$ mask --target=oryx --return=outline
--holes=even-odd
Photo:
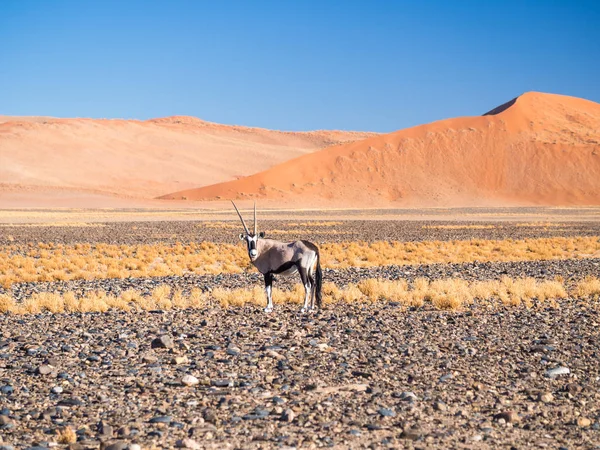
[[[231,201],[243,225],[245,233],[239,235],[240,240],[246,241],[249,257],[252,263],[264,276],[267,305],[264,311],[268,313],[273,310],[272,291],[273,275],[279,275],[288,276],[299,272],[302,283],[305,289],[305,298],[301,313],[315,308],[315,298],[318,309],[322,307],[322,273],[320,265],[320,257],[318,247],[309,241],[301,240],[287,243],[265,238],[265,232],[257,233],[256,204],[254,202],[254,232],[250,233],[243,218],[234,202]]]

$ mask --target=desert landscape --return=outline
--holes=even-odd
[[[600,268],[600,105],[583,99],[528,92],[482,116],[449,119],[388,134],[331,131],[285,132],[214,124],[187,116],[143,121],[3,117],[0,124],[0,323],[0,449],[61,447],[73,449],[238,448],[598,448],[600,432],[599,358]],[[266,300],[262,277],[250,262],[246,246],[237,237],[243,229],[229,201],[236,200],[250,225],[254,202],[259,204],[259,230],[284,243],[306,238],[319,245],[324,309],[306,314],[299,313],[304,294],[299,278],[275,276],[273,313],[263,313]]]
[[[145,120],[12,115],[0,115],[0,450],[65,448],[70,450],[245,449],[600,448],[600,103],[578,97],[528,91],[488,110],[386,132],[363,130],[282,131],[209,122],[193,116],[173,115]],[[218,81],[205,88],[200,81],[155,80],[143,110],[167,98],[165,112],[178,108],[199,91],[203,110],[246,111],[247,94],[261,89],[245,62],[242,96],[236,103]],[[153,71],[146,71],[124,90],[119,90],[128,70],[104,72],[93,62],[98,88],[109,79],[106,105],[136,90]],[[252,104],[275,108],[285,77],[266,68],[273,54],[284,60],[287,53],[271,49],[256,71],[275,89]],[[186,56],[177,67],[186,67],[197,52],[212,48],[213,33],[198,46],[187,36],[170,45],[163,55]],[[341,93],[356,102],[389,73],[402,74],[398,67]],[[303,78],[285,89],[299,93],[285,104],[291,114],[311,103],[302,92]],[[322,294],[322,307],[308,312],[300,309],[311,284]],[[346,76],[393,64],[387,55],[383,63],[352,66]],[[237,51],[213,66],[202,60],[201,73],[230,62],[247,55]],[[334,98],[322,92],[319,107],[293,117],[320,113]],[[233,35],[251,19],[235,26],[228,21],[217,30]],[[159,86],[172,93],[179,83],[184,89],[178,97],[155,95]],[[330,50],[322,64],[358,59],[360,52],[336,61]],[[342,78],[305,85],[334,89]],[[232,205],[234,200],[250,228],[245,230]],[[353,103],[338,107],[338,114],[361,109]],[[267,291],[273,294],[274,311],[265,311]],[[111,48],[111,59],[126,39],[120,37]],[[212,89],[219,92],[218,102],[209,102]],[[311,277],[322,268],[322,285]],[[301,274],[286,278],[282,275],[293,268]],[[256,268],[249,257],[255,249],[258,255]],[[134,61],[139,51],[120,56]],[[336,14],[327,27],[343,22]],[[150,39],[148,47],[160,46],[162,41]],[[310,64],[298,71],[308,77]]]

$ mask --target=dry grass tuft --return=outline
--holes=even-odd
[[[77,436],[75,432],[71,427],[68,426],[58,431],[57,438],[57,442],[60,444],[65,445],[72,444],[76,443],[77,439]]]
[[[70,245],[41,243],[36,246],[10,245],[0,247],[0,285],[8,288],[15,283],[81,279],[158,277],[167,275],[237,273],[252,270],[244,245],[219,244],[204,242],[197,244],[112,245],[106,244],[80,244]],[[362,267],[442,263],[457,263],[475,261],[521,261],[600,257],[600,243],[597,237],[572,237],[568,238],[553,238],[514,240],[427,241],[423,242],[356,242],[321,244],[322,266],[331,268]]]
[[[426,229],[446,229],[450,230],[471,229],[492,229],[497,227],[494,225],[425,225],[421,228]]]
[[[579,282],[576,286],[574,290],[575,295],[579,298],[592,298],[595,300],[600,300],[600,279],[591,277],[587,277]]]
[[[532,278],[513,279],[505,276],[500,280],[467,282],[461,279],[452,278],[430,281],[424,278],[418,278],[410,285],[404,280],[367,279],[341,288],[329,281],[323,284],[323,295],[325,304],[388,301],[394,301],[406,306],[420,307],[428,303],[439,309],[457,310],[469,305],[476,299],[489,302],[498,301],[507,306],[533,306],[534,302],[540,303],[569,297],[564,283],[561,279],[538,281]],[[90,292],[78,299],[72,291],[61,295],[54,293],[36,293],[19,304],[9,296],[0,294],[0,313],[29,314],[75,312],[104,312],[111,309],[127,311],[133,308],[137,310],[203,308],[213,300],[223,307],[238,307],[249,304],[261,306],[266,305],[266,297],[262,286],[255,286],[251,289],[230,289],[216,288],[209,294],[194,288],[188,296],[180,290],[172,291],[168,285],[158,285],[148,297],[130,289],[115,297],[102,291]],[[588,278],[578,283],[570,294],[575,298],[600,298],[600,279]],[[304,301],[304,287],[297,283],[291,290],[273,289],[273,299],[276,304],[292,303],[299,304]]]

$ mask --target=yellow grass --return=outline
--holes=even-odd
[[[58,431],[57,438],[57,442],[64,445],[76,443],[77,439],[77,436],[75,432],[72,428],[67,426],[61,430]]]
[[[142,277],[158,277],[167,275],[237,273],[256,270],[250,265],[245,246],[241,243],[235,245],[204,242],[203,243],[138,245],[84,244],[69,245],[45,243],[34,245],[10,245],[0,246],[0,284],[8,289],[13,283],[84,279]],[[521,261],[600,257],[600,243],[598,237],[557,237],[537,239],[403,242],[392,241],[327,243],[320,245],[322,265],[327,268],[366,267],[395,264],[401,265],[441,263],[456,263],[476,261]]]
[[[587,278],[580,282],[568,293],[563,281],[559,279],[540,281],[530,278],[513,279],[504,277],[500,280],[470,282],[454,278],[435,280],[431,282],[424,278],[418,278],[410,285],[404,280],[395,281],[376,279],[368,279],[341,288],[329,281],[323,284],[323,299],[325,304],[392,301],[408,306],[420,307],[428,303],[439,309],[457,310],[469,305],[476,300],[489,302],[496,301],[508,306],[524,305],[530,307],[535,304],[565,298],[570,294],[574,298],[585,299],[592,298],[598,300],[600,293],[600,278]],[[37,293],[20,303],[6,295],[0,295],[0,313],[28,314],[74,312],[104,312],[110,310],[135,310],[203,308],[212,301],[225,308],[238,307],[249,304],[263,306],[267,303],[263,287],[256,285],[249,289],[230,289],[216,288],[210,293],[204,293],[195,288],[189,295],[185,295],[179,290],[172,291],[168,285],[158,285],[149,296],[142,296],[140,292],[129,289],[116,298],[102,291],[89,293],[79,299],[71,292],[61,295],[54,293]],[[273,289],[273,299],[276,304],[290,303],[299,304],[304,301],[304,288],[299,283],[290,290]]]
[[[426,229],[447,229],[451,230],[466,229],[492,229],[497,227],[494,225],[425,225],[421,228]]]
[[[588,277],[579,282],[576,287],[574,292],[577,297],[581,297],[585,298],[587,297],[591,297],[597,300],[600,298],[600,279],[592,277]]]
[[[563,227],[567,228],[573,226],[564,223],[548,222],[530,222],[526,223],[517,223],[516,226],[519,227],[529,227],[536,228],[534,227],[553,228],[559,228]]]

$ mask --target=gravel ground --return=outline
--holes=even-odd
[[[260,227],[271,238],[282,240],[309,239],[316,243],[363,240],[371,242],[385,240],[412,241],[486,239],[521,239],[535,237],[586,236],[600,235],[600,222],[573,222],[555,223],[551,226],[517,226],[517,223],[501,222],[388,221],[370,220],[351,220],[332,226],[298,225],[311,222],[310,218],[292,220],[268,220],[260,221]],[[65,227],[56,226],[44,227],[3,226],[0,230],[0,245],[26,243],[48,242],[69,244],[82,243],[141,244],[209,241],[223,243],[238,243],[238,233],[243,231],[239,221],[230,221],[226,224],[235,228],[217,228],[207,227],[205,222],[181,221],[177,222],[137,222],[105,223],[90,227],[73,226]],[[447,226],[454,227],[491,226],[494,228],[438,228]],[[274,230],[281,231],[275,234],[269,233]]]
[[[257,307],[177,311],[13,316],[0,314],[0,448],[48,448],[60,439],[56,434],[67,424],[77,432],[73,448],[106,449],[167,448],[400,448],[600,448],[600,304],[566,299],[558,302],[558,308],[485,307],[473,305],[463,312],[445,312],[426,307],[408,310],[390,302],[371,305],[334,305],[316,315],[298,315],[297,306],[280,306],[268,317]],[[423,226],[462,225],[466,223],[367,221],[350,221],[334,227],[311,227],[311,239],[317,242],[360,240],[504,239],[509,238],[600,235],[600,223],[571,222],[559,227],[519,227],[509,223],[496,223],[493,228],[430,229]],[[470,280],[498,279],[503,275],[544,279],[563,276],[568,284],[587,275],[600,276],[600,259],[581,260],[418,265],[325,270],[324,278],[341,286],[367,278],[406,279],[455,277]],[[235,242],[238,230],[210,228],[192,222],[109,223],[101,227],[3,227],[0,231],[0,244],[39,242],[142,243],[208,240],[218,242]],[[18,300],[40,291],[83,293],[97,288],[116,294],[131,287],[147,292],[162,282],[181,289],[248,286],[263,283],[257,273],[239,275],[197,276],[18,284],[10,290]],[[263,221],[265,229],[299,230],[299,226],[283,221]],[[282,239],[299,238],[293,232],[276,236]],[[290,282],[277,281],[275,286],[289,286]]]
[[[219,308],[191,311],[20,316],[0,316],[0,425],[4,448],[50,447],[61,427],[69,424],[77,433],[78,443],[71,448],[125,449],[129,445],[196,448],[524,448],[599,448],[600,442],[600,352],[598,307],[566,300],[556,309],[501,308],[493,311],[444,312],[429,310],[406,311],[389,304],[364,306],[340,305],[313,316],[298,316],[296,308],[282,307],[268,317],[255,307],[226,310]]]

